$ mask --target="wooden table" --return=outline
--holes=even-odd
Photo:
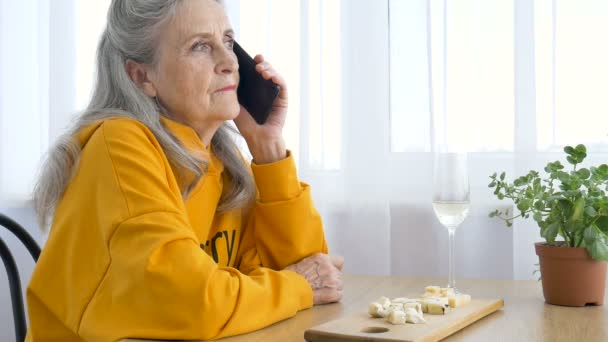
[[[552,341],[608,341],[608,306],[576,308],[562,307],[545,304],[540,281],[464,280],[457,280],[458,289],[477,298],[502,298],[506,301],[504,308],[443,340],[448,342],[461,341]],[[425,286],[434,284],[442,285],[446,279],[431,278],[386,276],[368,276],[344,275],[345,288],[343,300],[339,303],[318,306],[299,312],[296,316],[252,333],[217,340],[222,342],[289,341],[304,341],[304,331],[309,328],[344,316],[359,311],[366,311],[369,303],[380,296],[395,297],[423,292]],[[122,342],[134,342],[142,340],[129,339]]]

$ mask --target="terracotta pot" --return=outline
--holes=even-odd
[[[547,303],[557,305],[581,307],[587,305],[603,305],[605,288],[607,263],[592,259],[584,248],[577,248],[550,246],[544,243],[535,243],[536,253],[539,257],[540,269],[544,296]]]

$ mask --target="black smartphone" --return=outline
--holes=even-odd
[[[240,82],[237,90],[237,94],[239,102],[250,113],[257,123],[261,125],[265,123],[271,111],[274,101],[279,93],[280,87],[270,80],[264,79],[255,69],[256,64],[253,58],[236,42],[234,41],[233,50],[238,59],[239,67]]]

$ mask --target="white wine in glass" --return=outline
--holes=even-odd
[[[448,257],[448,262],[449,266],[447,287],[454,289],[454,292],[458,292],[455,283],[455,247],[454,236],[457,228],[466,219],[470,206],[470,195],[467,162],[467,155],[464,153],[436,153],[434,161],[433,182],[433,208],[440,222],[448,231],[449,236]]]

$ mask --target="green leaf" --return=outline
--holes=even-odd
[[[576,232],[581,231],[585,228],[585,226],[583,222],[579,221],[573,222],[569,221],[564,224],[564,230],[571,234]]]
[[[530,199],[523,199],[518,203],[517,207],[520,211],[524,212],[528,210],[532,204]]]
[[[558,199],[558,204],[561,211],[566,217],[570,217],[571,210],[572,206],[572,204],[569,200],[565,199]]]
[[[608,216],[600,216],[595,222],[596,226],[605,234],[608,234]]]
[[[569,181],[571,177],[570,176],[567,172],[559,171],[556,172],[556,176],[561,182],[565,183]]]
[[[529,200],[533,200],[535,198],[535,194],[533,190],[534,189],[528,188],[525,192],[525,197],[529,199]],[[531,203],[530,204],[531,206]]]
[[[591,172],[587,169],[585,168],[583,168],[577,171],[578,178],[579,176],[582,179],[587,179],[591,176]]]
[[[502,172],[500,176],[500,180],[503,181],[504,181],[506,174],[505,172]]]
[[[597,212],[592,206],[589,206],[585,207],[585,214],[590,217],[594,217],[597,216]]]
[[[593,259],[603,261],[608,261],[608,247],[604,239],[596,239],[594,243],[590,245],[587,249],[591,255]]]
[[[591,245],[595,242],[598,236],[597,230],[593,226],[589,226],[585,228],[584,233],[584,238],[586,245],[590,246]]]
[[[568,154],[570,154],[570,155],[575,153],[575,149],[573,147],[569,146],[565,146],[564,148],[564,152]]]
[[[585,155],[587,151],[585,145],[581,144],[580,144],[578,145],[577,145],[575,149],[577,153],[585,153]]]
[[[570,181],[569,188],[572,190],[576,190],[580,188],[582,184],[582,183],[578,178],[574,178]]]
[[[572,222],[576,222],[581,220],[585,205],[585,198],[581,197],[579,197],[575,202],[573,208],[574,209],[572,215],[570,219]]]
[[[492,188],[490,187],[495,187],[497,185],[496,181],[492,181],[488,186],[488,187]]]
[[[541,236],[545,238],[548,243],[552,243],[554,242],[559,230],[559,224],[558,222],[554,222],[549,225],[541,232]]]
[[[540,212],[535,212],[533,216],[533,219],[537,222],[541,222],[542,220],[542,216]]]
[[[538,192],[541,187],[541,182],[540,178],[536,178],[533,183],[533,187],[534,191]]]
[[[539,210],[539,211],[544,209],[545,207],[545,203],[543,201],[539,200],[534,203],[534,209]]]
[[[574,158],[575,157],[569,156],[566,158],[569,163],[575,165],[579,162]]]
[[[603,164],[596,168],[596,170],[598,175],[603,179],[608,179],[608,165],[604,164]]]

